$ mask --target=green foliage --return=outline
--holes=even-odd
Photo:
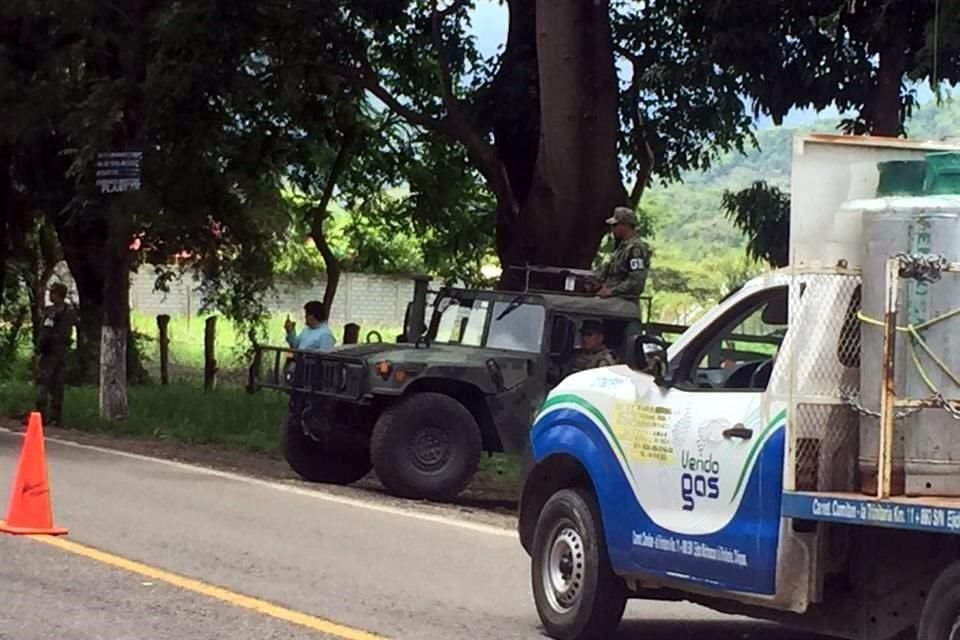
[[[916,95],[906,86],[906,80],[927,80],[936,91],[942,83],[960,82],[960,4],[933,0],[881,0],[869,3],[844,0],[731,2],[725,0],[691,3],[678,0],[657,3],[670,6],[667,10],[723,75],[738,79],[738,93],[747,95],[756,114],[770,114],[777,123],[794,107],[812,107],[818,111],[834,105],[842,112],[853,112],[841,122],[845,131],[858,134],[875,131],[885,135],[896,135],[916,105]]]
[[[788,195],[762,181],[757,181],[750,187],[738,192],[725,192],[723,196],[723,206],[729,218],[748,236],[747,251],[749,256],[757,260],[763,260],[775,267],[783,267],[789,263],[789,228],[790,200]]]
[[[636,145],[635,128],[635,110],[655,158],[654,173],[664,184],[679,181],[685,172],[707,170],[724,153],[745,151],[745,143],[753,143],[752,124],[740,100],[740,79],[735,75],[717,73],[715,62],[698,40],[678,19],[679,9],[667,1],[640,3],[620,1],[612,3],[611,21],[618,52],[633,64],[639,100],[630,100],[630,88],[621,88],[620,115],[622,129],[620,152],[628,171],[637,172],[641,151]]]
[[[0,376],[7,376],[11,374],[12,363],[24,352],[29,352],[31,343],[31,334],[30,299],[22,286],[10,286],[5,289],[0,300]],[[16,283],[15,279],[11,278],[11,282]]]

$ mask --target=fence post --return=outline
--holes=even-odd
[[[160,356],[160,365],[161,385],[166,387],[169,383],[169,328],[170,316],[166,314],[159,314],[156,318],[158,328]]]
[[[207,318],[205,322],[204,339],[204,390],[209,391],[215,388],[216,384],[217,365],[215,357],[216,351],[215,347],[216,343],[216,316],[212,316]]]
[[[360,326],[359,324],[353,322],[345,324],[343,342],[345,344],[357,344],[359,340]]]

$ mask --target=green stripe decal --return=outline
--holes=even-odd
[[[577,395],[569,394],[561,394],[548,399],[541,408],[540,416],[544,415],[552,408],[560,404],[572,404],[576,405],[584,410],[596,419],[603,427],[614,444],[616,449],[623,463],[629,468],[629,462],[618,440],[606,418],[599,409],[586,400]]]
[[[762,445],[767,437],[775,428],[786,415],[786,410],[784,409],[775,417],[770,422],[754,443],[742,468],[740,476],[735,489],[730,499],[730,503],[734,502],[743,486],[748,473],[754,460],[757,456]]]

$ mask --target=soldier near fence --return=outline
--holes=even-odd
[[[603,322],[598,319],[585,319],[582,324],[580,331],[581,339],[581,346],[564,365],[562,375],[566,376],[576,372],[594,368],[617,365],[617,359],[605,344],[605,335]]]
[[[600,275],[600,282],[593,286],[595,294],[600,297],[618,297],[637,302],[644,291],[648,272],[650,267],[650,249],[637,232],[637,220],[634,211],[626,207],[616,207],[611,217],[605,221],[611,227],[611,231],[618,244],[610,261],[604,265]]]
[[[65,284],[57,282],[50,286],[49,293],[51,304],[44,308],[41,315],[41,325],[34,353],[36,394],[36,410],[42,413],[45,423],[56,425],[62,421],[62,413],[64,393],[66,356],[70,346],[73,328],[76,323],[76,313],[66,300],[68,290]]]

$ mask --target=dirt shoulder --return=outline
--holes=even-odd
[[[491,470],[481,470],[470,485],[456,500],[449,503],[436,503],[401,499],[388,495],[373,473],[349,487],[311,484],[300,480],[281,457],[262,453],[257,453],[216,445],[112,436],[108,434],[44,426],[44,433],[47,438],[126,452],[160,459],[176,461],[207,468],[314,489],[330,494],[388,506],[445,516],[455,517],[473,522],[512,529],[516,528],[517,489],[508,486]],[[0,428],[23,433],[26,424],[16,419],[0,417]]]

